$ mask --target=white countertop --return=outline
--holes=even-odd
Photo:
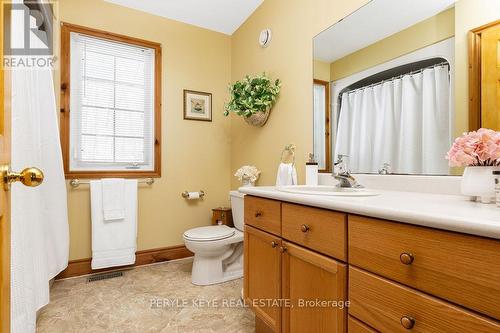
[[[483,204],[471,201],[463,196],[396,191],[376,190],[381,195],[368,197],[339,197],[297,194],[278,191],[272,186],[242,187],[238,190],[246,194],[283,201],[350,213],[407,223],[441,229],[500,239],[500,208],[494,204]]]

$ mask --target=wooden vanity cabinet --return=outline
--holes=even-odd
[[[367,325],[353,317],[354,316],[349,315],[348,318],[348,333],[377,333],[377,331],[376,331]]]
[[[254,197],[249,196],[245,196],[244,203],[244,221],[245,225],[249,225],[272,234],[279,236],[281,236],[281,202],[273,200]]]
[[[500,241],[487,238],[434,229],[354,215],[349,215],[349,264],[363,269],[427,293],[447,300],[500,320]]]
[[[347,261],[347,244],[346,240],[347,234],[347,214],[322,209],[303,206],[294,204],[282,203],[282,237],[295,243],[318,252],[343,261]]]
[[[485,318],[465,309],[450,303],[357,268],[349,265],[349,299],[351,303],[349,309],[349,314],[361,320],[378,331],[394,333],[400,332],[433,333],[437,332],[462,333],[489,333],[500,332],[500,325],[496,322]]]
[[[282,298],[290,301],[290,306],[283,307],[282,316],[282,333],[323,332],[340,333],[346,331],[346,315],[347,311],[345,304],[347,288],[346,279],[346,265],[327,257],[288,242],[283,241],[284,252],[282,259]]]
[[[281,307],[269,302],[281,299],[281,277],[282,257],[281,252],[282,248],[281,239],[276,236],[246,225],[244,232],[244,297],[246,302],[253,308],[256,315],[272,332],[281,332]]]
[[[344,333],[405,332],[428,333],[441,332],[500,333],[500,240],[385,220],[248,196],[245,200],[245,220],[245,297],[250,301],[264,299],[281,300],[281,306],[266,306],[258,303],[253,305],[258,322],[257,333]],[[316,303],[306,307],[304,301],[349,301],[348,308],[325,306]],[[302,299],[302,306],[296,303]]]
[[[347,295],[347,265],[324,254],[335,254],[342,258],[346,258],[346,215],[319,209],[288,204],[284,205],[277,201],[245,196],[244,281],[244,298],[255,312],[257,324],[256,329],[257,333],[271,332],[278,333],[343,333],[347,331],[347,310],[345,306]]]

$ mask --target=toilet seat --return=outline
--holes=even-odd
[[[235,234],[235,229],[224,225],[219,226],[210,226],[200,227],[188,230],[184,234],[184,238],[188,240],[195,241],[212,241],[219,240],[231,237]]]

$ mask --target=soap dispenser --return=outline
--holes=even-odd
[[[317,186],[318,184],[318,164],[314,159],[314,154],[310,153],[309,156],[309,160],[306,164],[306,185],[311,186]]]

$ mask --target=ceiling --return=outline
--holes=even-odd
[[[265,0],[104,0],[108,2],[124,6],[149,13],[189,24],[230,35],[234,33],[239,27],[260,5]]]
[[[454,0],[373,0],[354,13],[332,26],[314,38],[314,59],[328,62],[332,62],[387,37],[407,28],[421,21],[433,16],[450,7],[457,1]]]

